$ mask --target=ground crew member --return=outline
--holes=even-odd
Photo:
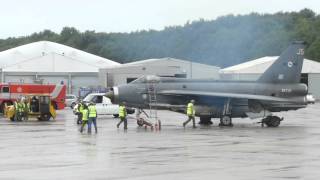
[[[88,126],[88,132],[91,133],[91,124],[93,123],[95,129],[95,133],[97,133],[97,121],[96,123],[97,117],[97,112],[95,104],[92,102],[91,101],[88,107],[89,115],[88,114],[89,119]]]
[[[34,95],[31,99],[31,111],[34,112],[39,112],[39,99],[35,96]]]
[[[24,103],[24,115],[23,113],[24,117],[24,120],[27,121],[28,120],[28,116],[30,111],[30,104],[28,98],[25,98],[23,105]]]
[[[125,107],[126,103],[124,102],[122,102],[119,107],[119,115],[120,121],[117,125],[117,127],[118,129],[120,125],[123,121],[124,123],[124,128],[126,131],[127,127],[127,117],[126,119],[127,114],[126,105]]]
[[[76,111],[77,116],[78,116],[77,120],[77,124],[81,124],[82,122],[81,123],[82,119],[82,113],[84,106],[84,104],[82,100],[80,100],[80,102],[78,104]]]
[[[19,109],[18,104],[18,100],[14,102],[15,115],[14,116],[14,121],[17,121],[18,119],[18,107]]]
[[[18,102],[15,102],[15,120],[17,121],[21,121],[22,119],[23,114],[24,110],[24,103],[23,101],[19,99]]]
[[[85,125],[88,124],[88,117],[89,113],[87,105],[84,104],[83,106],[82,113],[82,124],[80,130],[81,134],[82,133]],[[89,127],[88,129],[88,134],[89,132]]]
[[[195,114],[194,105],[195,101],[193,100],[192,100],[188,103],[187,108],[187,112],[188,120],[183,123],[184,128],[186,125],[187,124],[192,120],[193,122],[193,128],[196,128],[195,121]]]

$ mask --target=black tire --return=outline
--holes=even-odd
[[[231,116],[225,115],[220,118],[220,122],[219,126],[230,126],[228,127],[232,126],[232,120]]]
[[[118,118],[119,116],[119,114],[113,114],[114,119],[115,118]]]
[[[268,118],[265,123],[267,126],[268,127],[278,127],[280,125],[281,121],[281,119],[277,116],[272,116]]]
[[[51,117],[51,114],[42,114],[40,118],[42,121],[49,121]]]
[[[140,127],[142,127],[144,124],[143,120],[137,120],[137,125]]]

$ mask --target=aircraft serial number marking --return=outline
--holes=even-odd
[[[285,93],[291,93],[292,91],[292,89],[284,88],[280,90],[282,91],[280,92]]]

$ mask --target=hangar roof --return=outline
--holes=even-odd
[[[189,64],[189,61],[182,60],[168,57],[164,58],[162,58],[156,59],[157,58],[151,59],[141,60],[133,62],[127,63],[124,65],[136,65],[149,64],[153,64],[158,62],[162,62],[163,63],[165,61],[175,62],[182,63],[188,62]]]
[[[180,65],[184,64],[185,65],[190,66],[190,62],[192,61],[178,59],[174,58],[166,57],[165,58],[153,59],[142,60],[128,63],[122,65],[125,66],[134,66],[149,65],[156,66],[163,65],[170,66],[174,66],[175,64]],[[208,67],[213,68],[219,70],[220,70],[220,67],[204,64],[198,63],[196,62],[192,62],[191,66],[195,66]]]
[[[118,63],[83,51],[71,47],[56,43],[47,41],[39,41],[14,48],[0,52],[0,68],[2,68],[2,71],[9,72],[98,72],[100,67],[105,67],[116,66],[120,64]]]
[[[240,64],[222,69],[221,68],[220,72],[226,74],[235,73],[240,74],[238,73],[249,74],[260,74],[264,72],[267,68],[271,66],[271,64],[279,57],[277,56],[267,56]],[[302,73],[320,73],[320,63],[312,60],[306,59],[304,59],[303,67],[302,69]]]

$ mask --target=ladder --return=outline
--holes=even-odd
[[[152,81],[148,83],[147,84],[147,91],[149,99],[149,118],[154,120],[154,122],[157,122],[158,118],[157,108],[157,104],[156,87],[156,83]]]

